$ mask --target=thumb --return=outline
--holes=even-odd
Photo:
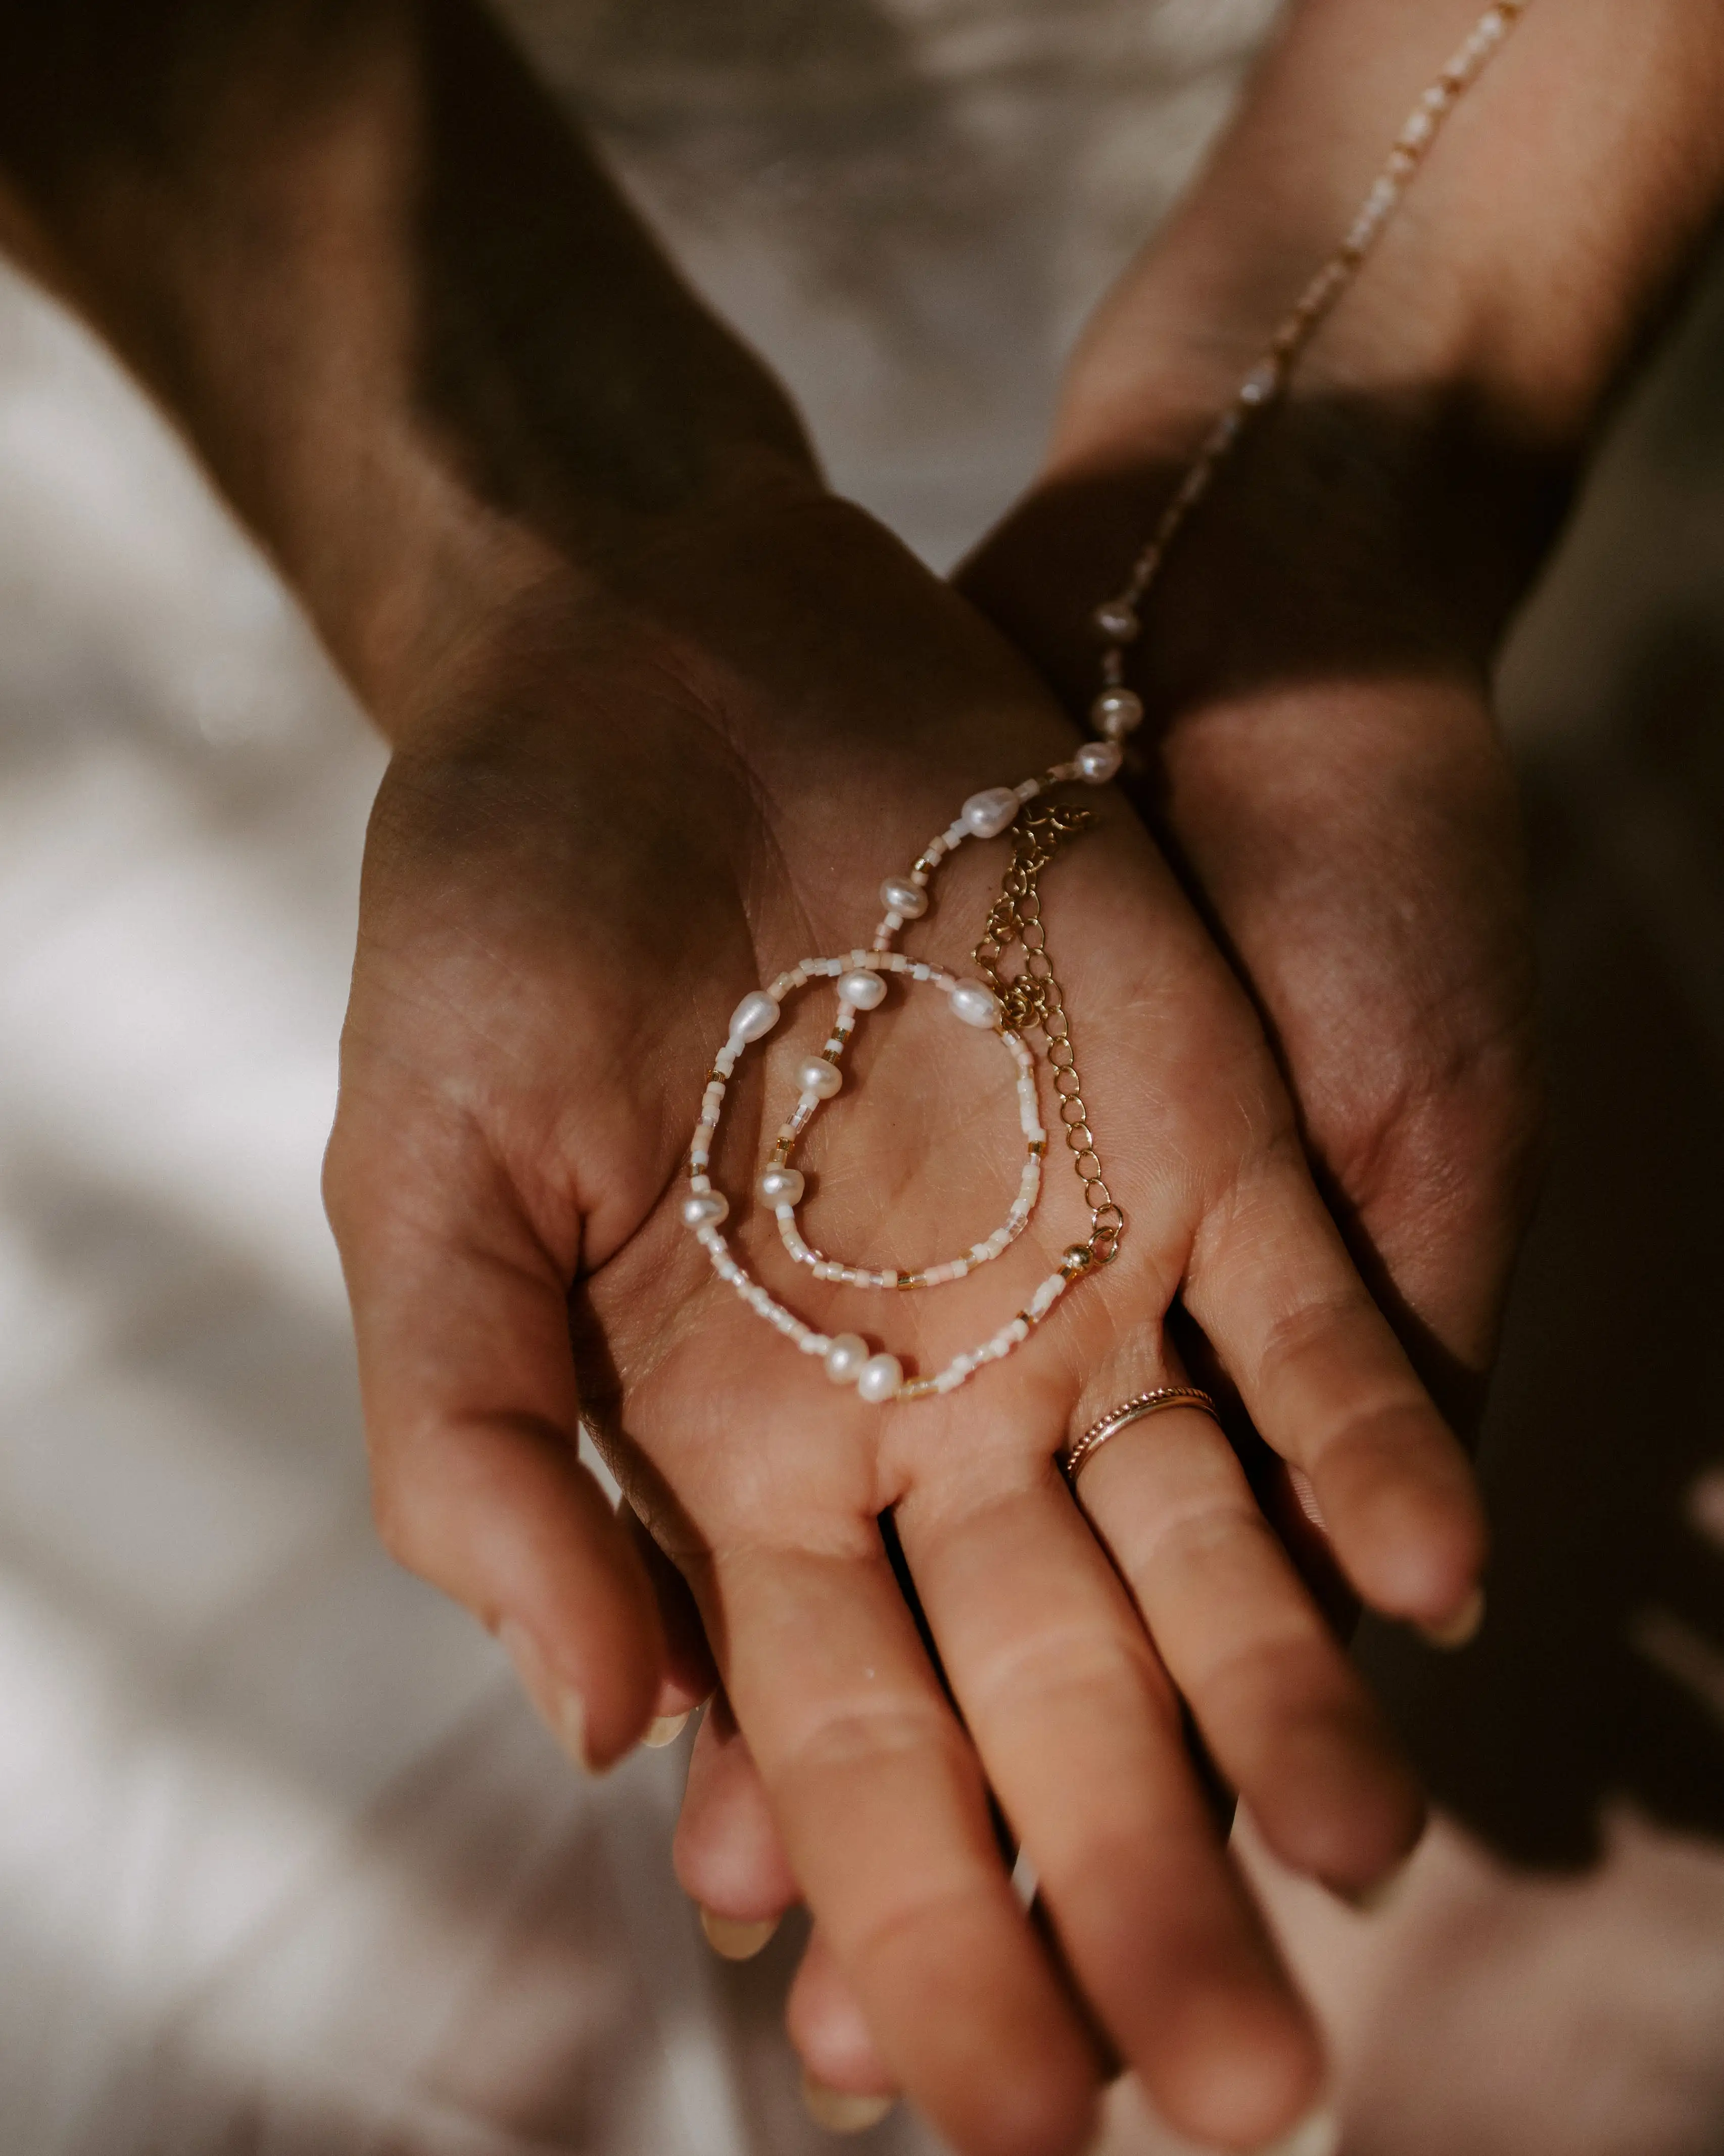
[[[391,1127],[386,1135],[343,1111],[326,1162],[325,1199],[341,1255],[354,1318],[375,1512],[382,1541],[396,1559],[464,1605],[504,1643],[532,1701],[577,1763],[596,1771],[612,1764],[639,1739],[652,1716],[665,1656],[656,1598],[632,1538],[578,1456],[579,1409],[563,1276],[476,1131]]]

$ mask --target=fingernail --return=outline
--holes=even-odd
[[[649,1726],[641,1740],[643,1745],[649,1748],[663,1748],[673,1743],[688,1722],[692,1710],[687,1710],[679,1714],[655,1717]]]
[[[1341,2130],[1338,2115],[1326,2107],[1311,2112],[1287,2135],[1260,2150],[1257,2156],[1336,2156],[1340,2146]]]
[[[1485,1614],[1485,1599],[1483,1587],[1475,1587],[1455,1616],[1443,1623],[1418,1627],[1424,1638],[1435,1647],[1451,1651],[1464,1648],[1478,1635]]]
[[[752,1922],[726,1918],[703,1907],[700,1910],[700,1924],[710,1944],[722,1958],[738,1962],[748,1959],[759,1953],[777,1933],[778,1918]]]
[[[497,1636],[508,1655],[524,1690],[565,1752],[585,1774],[597,1772],[586,1748],[586,1710],[580,1695],[555,1676],[533,1636],[514,1620],[505,1620],[498,1628]]]
[[[865,2132],[883,2120],[894,2107],[895,2097],[859,2095],[833,2089],[804,2072],[801,2083],[803,2103],[815,2123],[830,2133],[848,2134]]]

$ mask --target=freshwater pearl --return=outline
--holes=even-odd
[[[683,1203],[681,1209],[685,1224],[694,1229],[717,1226],[726,1219],[730,1209],[727,1199],[719,1192],[691,1194]]]
[[[1115,777],[1121,767],[1121,751],[1117,742],[1111,739],[1087,742],[1078,751],[1075,759],[1080,775],[1088,783],[1097,785],[1106,784]]]
[[[762,990],[756,990],[744,998],[732,1014],[730,1025],[731,1038],[745,1042],[755,1042],[775,1028],[780,1015],[779,1005]]]
[[[953,1015],[967,1024],[985,1030],[998,1024],[1001,1013],[998,999],[983,982],[972,979],[960,981],[949,993],[949,1004]]]
[[[1143,719],[1143,707],[1141,699],[1130,690],[1114,687],[1097,697],[1091,707],[1091,716],[1099,733],[1116,740],[1135,730]]]
[[[880,887],[880,899],[888,911],[897,913],[906,921],[921,917],[927,911],[929,901],[925,889],[906,878],[890,877]]]
[[[832,1098],[839,1091],[843,1076],[836,1065],[823,1058],[809,1056],[799,1062],[795,1071],[796,1084],[802,1093],[812,1093],[823,1101]]]
[[[877,971],[859,967],[846,973],[837,982],[838,993],[842,1000],[857,1009],[872,1010],[884,1000],[886,992],[886,983]]]
[[[1001,834],[1015,819],[1020,804],[1014,789],[1003,786],[984,789],[967,798],[960,813],[960,819],[971,835],[988,839]]]
[[[883,1353],[870,1356],[863,1364],[856,1379],[859,1395],[865,1400],[875,1404],[884,1404],[896,1396],[903,1383],[902,1365],[895,1356]]]
[[[804,1177],[801,1172],[785,1166],[775,1165],[766,1168],[757,1178],[757,1191],[762,1200],[775,1207],[782,1204],[794,1206],[801,1203],[805,1189]]]
[[[1135,608],[1127,599],[1119,598],[1106,602],[1095,609],[1093,619],[1095,626],[1102,635],[1116,643],[1124,643],[1134,639],[1140,631],[1140,622]]]
[[[844,1333],[835,1337],[826,1351],[824,1360],[828,1376],[835,1384],[846,1385],[856,1383],[862,1371],[870,1362],[870,1351],[867,1343],[861,1337],[853,1333]]]

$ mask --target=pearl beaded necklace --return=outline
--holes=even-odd
[[[1037,777],[972,793],[952,823],[930,842],[906,875],[887,877],[879,893],[885,910],[870,948],[804,960],[741,1001],[710,1071],[689,1155],[689,1188],[681,1211],[721,1280],[805,1354],[821,1358],[829,1378],[875,1404],[950,1393],[1027,1339],[1075,1279],[1112,1260],[1126,1224],[1104,1179],[1082,1096],[1060,993],[1041,931],[1035,880],[1059,844],[1090,820],[1087,810],[1040,800],[1051,788],[1075,783],[1102,788],[1119,773],[1124,741],[1143,720],[1142,701],[1124,682],[1126,649],[1140,632],[1140,607],[1177,536],[1252,418],[1282,393],[1296,361],[1352,281],[1458,100],[1481,71],[1531,0],[1496,0],[1413,110],[1343,241],[1308,283],[1204,439],[1118,594],[1097,608],[1093,622],[1103,644],[1101,690],[1090,709],[1095,737]],[[1013,1060],[1026,1162],[1004,1222],[966,1252],[911,1271],[864,1268],[832,1259],[805,1240],[797,1220],[805,1178],[790,1163],[794,1147],[821,1107],[842,1090],[844,1056],[861,1017],[882,1007],[890,978],[937,989],[958,1022],[998,1035]],[[731,1206],[708,1173],[726,1094],[741,1056],[777,1027],[785,1001],[818,978],[835,983],[839,1004],[826,1045],[797,1066],[798,1099],[755,1189],[773,1211],[785,1250],[818,1279],[859,1287],[906,1291],[951,1283],[999,1256],[1025,1229],[1039,1201],[1048,1134],[1042,1124],[1035,1058],[1024,1034],[1042,1034],[1064,1133],[1092,1217],[1090,1238],[1072,1246],[1008,1322],[932,1376],[906,1378],[900,1360],[850,1332],[827,1336],[773,1298],[734,1255],[724,1232]],[[983,978],[960,977],[894,947],[904,927],[927,914],[936,869],[963,843],[998,837],[1014,829],[1014,860],[973,956]],[[1014,941],[1024,951],[1021,969],[1008,982],[998,963]]]

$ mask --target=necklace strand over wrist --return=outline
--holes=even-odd
[[[1119,772],[1125,740],[1143,719],[1142,701],[1125,685],[1126,653],[1140,632],[1142,607],[1178,535],[1253,418],[1282,394],[1298,358],[1352,282],[1456,104],[1485,66],[1532,0],[1496,0],[1413,109],[1344,239],[1309,281],[1203,441],[1119,593],[1096,608],[1094,622],[1103,644],[1100,690],[1090,710],[1095,737],[1034,778],[973,793],[903,876],[889,877],[880,890],[884,911],[869,948],[805,960],[742,998],[710,1070],[689,1155],[689,1188],[681,1210],[719,1277],[803,1353],[821,1358],[831,1379],[876,1404],[947,1394],[1022,1343],[1074,1281],[1112,1260],[1126,1225],[1108,1187],[1085,1101],[1063,998],[1043,929],[1039,878],[1060,846],[1093,820],[1089,809],[1044,797],[1067,784],[1107,785]],[[954,1019],[998,1036],[1013,1062],[1026,1163],[1005,1222],[964,1253],[911,1270],[866,1268],[831,1258],[804,1240],[797,1218],[805,1178],[791,1163],[795,1148],[821,1106],[842,1090],[844,1057],[861,1016],[884,1004],[891,978],[942,993]],[[797,1066],[798,1098],[755,1188],[775,1214],[785,1250],[820,1281],[902,1292],[948,1284],[998,1256],[1026,1228],[1040,1198],[1048,1133],[1042,1125],[1034,1041],[1039,1034],[1067,1147],[1090,1214],[1090,1229],[997,1332],[930,1376],[906,1377],[899,1358],[849,1332],[831,1337],[802,1320],[767,1291],[732,1252],[724,1230],[730,1203],[710,1178],[712,1151],[727,1090],[741,1057],[775,1028],[786,999],[818,978],[835,981],[839,1004],[825,1046]],[[1013,860],[972,957],[978,973],[964,978],[896,950],[899,932],[928,912],[936,870],[960,844],[1013,832]],[[1001,964],[1015,945],[1019,962],[1008,977]]]

